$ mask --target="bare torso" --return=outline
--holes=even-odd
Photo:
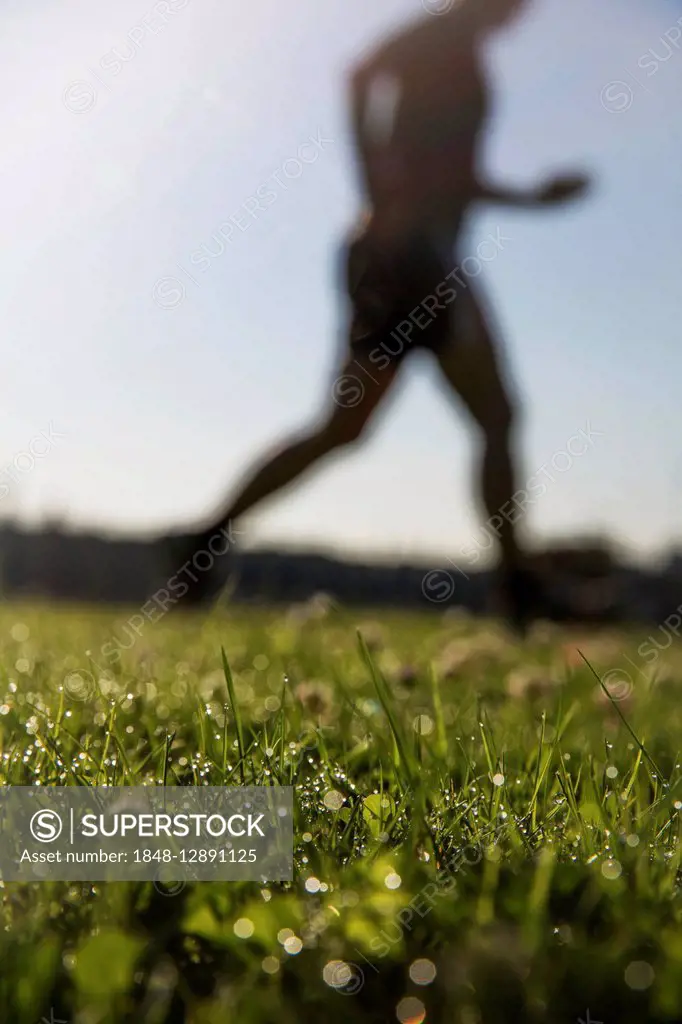
[[[354,74],[354,126],[362,176],[374,229],[389,235],[417,230],[435,232],[454,241],[465,209],[472,198],[479,142],[488,112],[488,92],[475,41],[469,34],[445,31],[432,16],[401,32],[368,56]]]

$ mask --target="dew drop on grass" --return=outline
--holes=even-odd
[[[649,988],[653,983],[655,977],[655,973],[651,965],[644,961],[634,961],[629,964],[624,973],[625,984],[631,989],[635,991],[643,991]]]
[[[409,970],[410,979],[417,985],[425,986],[430,984],[434,981],[437,972],[434,963],[428,959],[418,959],[411,964]]]
[[[618,861],[610,859],[603,862],[601,869],[603,876],[609,880],[615,880],[619,878],[622,873],[622,866]]]
[[[394,872],[391,872],[385,877],[384,882],[387,889],[393,890],[397,889],[401,886],[402,880],[398,874]]]
[[[322,974],[323,979],[328,986],[335,989],[343,988],[350,983],[353,977],[353,973],[351,967],[341,960],[332,960],[327,963],[323,969]]]
[[[423,1024],[426,1018],[426,1012],[425,1007],[422,1001],[414,997],[406,997],[398,1003],[396,1010],[396,1016],[400,1024]]]
[[[272,956],[266,956],[263,960],[261,965],[262,969],[266,974],[273,975],[279,971],[280,965],[278,959]]]
[[[504,783],[505,779],[504,775],[500,773],[496,773],[492,779],[493,784],[497,787],[501,787]]]
[[[252,921],[248,918],[240,918],[235,923],[233,927],[234,932],[237,937],[243,939],[249,939],[253,934],[255,929]]]
[[[331,810],[339,810],[343,805],[345,799],[341,793],[337,791],[331,790],[324,797],[323,802],[326,807]]]
[[[433,732],[435,726],[433,720],[427,715],[423,714],[415,717],[413,721],[413,729],[418,735],[427,736]]]

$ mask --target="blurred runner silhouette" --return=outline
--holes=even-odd
[[[526,4],[525,0],[463,0],[447,13],[423,16],[390,38],[359,63],[350,76],[352,127],[367,210],[344,246],[345,284],[351,304],[349,343],[320,422],[277,449],[250,476],[204,531],[178,539],[183,556],[205,547],[208,539],[273,493],[290,484],[322,458],[358,440],[392,384],[406,355],[420,347],[433,351],[445,379],[479,427],[483,437],[482,496],[487,513],[502,521],[498,531],[501,560],[501,588],[508,617],[522,631],[535,615],[567,617],[525,565],[513,523],[500,514],[517,490],[512,453],[515,407],[502,376],[492,338],[490,314],[481,305],[471,280],[452,285],[457,268],[452,255],[467,211],[473,202],[484,201],[532,209],[552,205],[583,194],[589,181],[582,175],[555,177],[534,190],[516,191],[479,180],[476,169],[479,145],[491,100],[481,61],[481,45],[489,33],[511,21]],[[204,573],[187,597],[200,603],[215,594],[224,580]]]

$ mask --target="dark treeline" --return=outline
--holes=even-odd
[[[441,610],[458,605],[478,615],[494,608],[493,574],[463,565],[456,567],[445,557],[440,564],[368,564],[320,554],[270,550],[232,551],[228,554],[232,596],[239,601],[296,602],[322,592],[343,604]],[[168,539],[162,536],[150,539],[117,538],[64,531],[59,525],[34,532],[8,522],[0,528],[0,592],[5,600],[32,597],[75,602],[137,604],[146,602],[180,566],[174,567],[170,561]],[[550,548],[535,556],[536,563],[560,586],[570,587],[585,618],[650,622],[661,622],[682,604],[682,557],[672,554],[667,563],[646,570],[624,564],[604,542],[575,543]]]

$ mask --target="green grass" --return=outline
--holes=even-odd
[[[0,783],[16,785],[295,785],[295,882],[187,884],[172,897],[149,883],[4,883],[0,937],[0,1002],[11,1024],[37,1024],[42,1017],[78,1024],[118,1022],[281,1024],[402,1021],[483,1024],[588,1020],[614,1024],[682,1020],[682,935],[679,891],[682,709],[679,698],[682,662],[674,646],[649,666],[635,653],[646,633],[585,634],[544,627],[522,646],[491,626],[453,617],[341,612],[306,617],[277,610],[237,610],[149,623],[139,640],[105,676],[102,646],[117,637],[128,614],[30,607],[0,610]],[[614,688],[618,703],[609,700],[578,648],[600,675],[624,668],[633,679],[632,691]]]

